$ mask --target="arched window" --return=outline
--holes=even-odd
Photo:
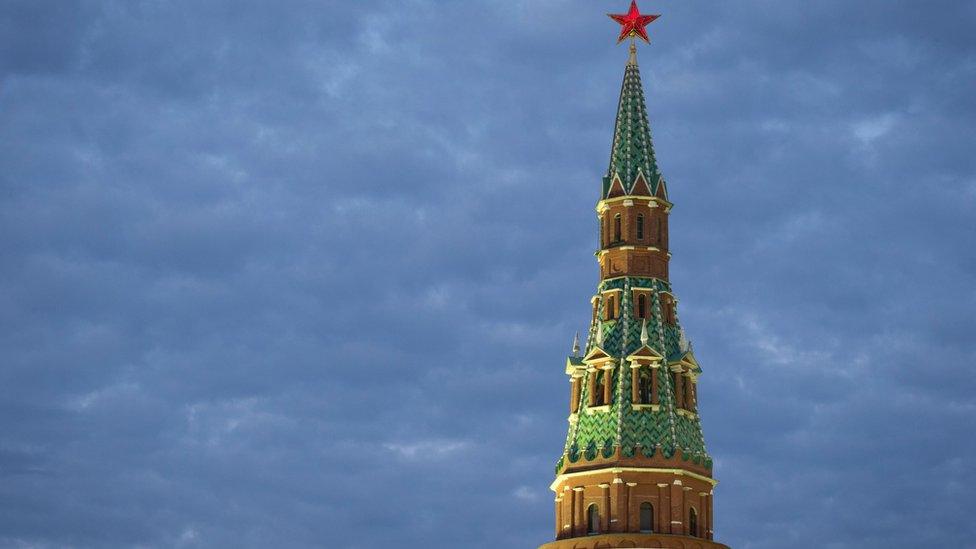
[[[622,239],[622,225],[621,214],[616,214],[614,217],[614,241],[619,243]]]
[[[697,513],[695,509],[691,507],[689,515],[689,535],[696,537],[698,536],[698,526]]]
[[[645,502],[640,505],[640,531],[644,533],[653,532],[654,514],[652,504]]]
[[[641,404],[652,404],[652,375],[655,374],[646,367],[641,367],[638,382],[639,382],[638,391],[639,399]]]
[[[683,385],[683,374],[679,371],[674,371],[672,374],[672,383],[674,391],[675,405],[679,408],[685,408],[686,406],[684,401],[685,391]]]
[[[588,509],[587,516],[587,534],[598,534],[600,526],[600,518],[598,504],[591,504]]]
[[[596,373],[596,378],[594,386],[594,406],[602,406],[606,404],[604,397],[605,393],[606,376],[604,370],[598,370]]]
[[[674,301],[670,295],[664,294],[661,301],[662,316],[665,323],[671,325],[676,323]]]
[[[644,240],[644,215],[638,213],[636,223],[636,236],[637,240]]]
[[[655,243],[659,245],[662,243],[662,225],[661,218],[657,216],[656,221],[656,234]]]
[[[616,295],[611,294],[607,296],[605,311],[605,320],[612,320],[616,319],[618,315]]]
[[[637,313],[638,318],[647,318],[646,309],[646,297],[644,294],[640,294],[637,301],[638,309]]]

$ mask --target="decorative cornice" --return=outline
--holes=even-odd
[[[718,481],[709,477],[686,470],[673,468],[644,468],[634,467],[614,468],[610,468],[596,469],[570,473],[565,473],[558,475],[550,487],[551,490],[558,493],[558,486],[567,480],[584,476],[593,475],[599,473],[611,473],[615,474],[624,473],[655,473],[672,474],[676,476],[684,476],[704,482],[708,483],[713,487],[717,485]],[[680,478],[673,481],[677,485],[682,485]]]
[[[631,201],[633,205],[646,205],[652,208],[657,207],[662,207],[669,209],[674,205],[663,198],[655,197],[638,196],[630,195],[625,195],[625,196],[603,199],[597,202],[596,209],[597,213],[601,214],[610,207],[618,203],[623,203],[627,201]],[[631,206],[627,204],[620,204],[626,206]]]

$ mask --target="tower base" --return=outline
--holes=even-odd
[[[660,534],[627,534],[605,534],[565,539],[559,540],[542,545],[538,549],[612,549],[621,548],[644,549],[730,549],[726,545],[709,540],[687,536]]]

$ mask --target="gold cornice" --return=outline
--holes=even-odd
[[[631,195],[625,195],[623,196],[600,200],[595,207],[598,215],[613,205],[627,201],[631,201],[635,205],[647,205],[651,207],[664,207],[667,213],[674,205],[668,201],[658,197]]]
[[[625,246],[618,246],[607,248],[602,248],[595,253],[598,259],[614,250],[629,251],[635,251],[637,250],[653,252],[659,252],[664,251],[660,248],[655,246],[623,245]],[[670,252],[668,252],[669,256],[670,259]]]
[[[589,406],[585,407],[585,410],[588,415],[593,415],[597,413],[609,413],[610,409],[610,405],[604,405],[600,406],[596,406],[592,407]]]
[[[565,473],[558,475],[550,486],[551,491],[558,493],[557,488],[559,484],[566,480],[586,475],[592,475],[598,473],[607,473],[616,474],[628,472],[639,473],[655,473],[672,474],[676,476],[684,476],[708,483],[714,488],[718,483],[718,481],[709,477],[687,470],[678,468],[662,468],[618,467],[609,467],[607,468],[595,469],[571,473]]]

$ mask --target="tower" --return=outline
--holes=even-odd
[[[713,541],[713,491],[712,460],[707,454],[698,409],[698,378],[703,372],[679,323],[676,300],[669,278],[668,219],[672,206],[655,158],[636,52],[635,38],[648,39],[644,26],[658,17],[640,14],[633,0],[628,14],[610,16],[623,26],[619,42],[629,37],[631,41],[620,94],[609,163],[596,207],[600,230],[598,260],[601,278],[592,301],[592,318],[583,351],[576,340],[565,370],[570,382],[569,427],[563,454],[556,466],[556,478],[551,487],[555,494],[555,540],[539,549],[669,548],[694,549],[728,548]]]

